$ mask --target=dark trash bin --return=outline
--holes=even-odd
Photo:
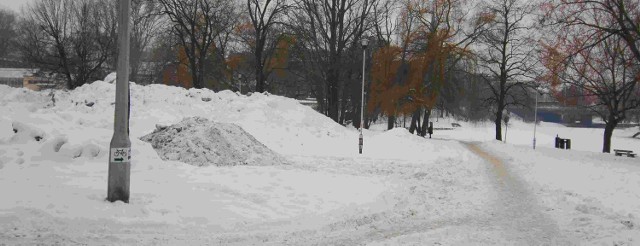
[[[564,139],[565,141],[565,149],[569,150],[570,148],[571,150],[571,140],[569,139]]]

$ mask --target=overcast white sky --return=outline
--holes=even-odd
[[[34,0],[4,0],[0,1],[0,7],[7,9],[10,9],[16,12],[18,12],[20,11],[20,7],[28,2],[32,2]]]

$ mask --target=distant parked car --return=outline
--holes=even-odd
[[[458,123],[453,122],[455,123],[451,123],[452,127],[460,127],[462,126]]]

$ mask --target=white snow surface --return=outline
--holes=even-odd
[[[513,119],[508,131],[507,143],[493,142],[493,125],[459,122],[463,127],[436,132],[431,140],[418,137],[401,128],[385,131],[379,125],[364,131],[364,154],[358,155],[358,130],[344,127],[292,99],[266,94],[239,95],[229,91],[217,92],[158,85],[140,86],[131,82],[131,115],[130,124],[132,151],[130,204],[106,202],[109,142],[113,133],[115,83],[96,81],[73,90],[37,92],[0,85],[0,195],[0,244],[125,245],[435,245],[636,245],[640,240],[640,173],[638,160],[599,153],[603,130],[570,128],[544,123],[538,125],[538,149],[531,150],[532,125]],[[153,132],[157,125],[168,126],[194,116],[221,123],[236,125],[283,158],[288,165],[250,166],[195,166],[176,161],[163,161],[151,145],[139,139]],[[638,140],[629,138],[636,130],[629,129],[614,132],[614,147],[636,150]],[[555,134],[573,139],[573,150],[551,149]],[[451,119],[440,119],[434,126],[450,128]],[[104,81],[114,81],[113,73]]]

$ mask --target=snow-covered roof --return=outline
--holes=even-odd
[[[23,78],[24,76],[28,76],[32,75],[37,72],[37,69],[21,68],[0,68],[0,78]]]

